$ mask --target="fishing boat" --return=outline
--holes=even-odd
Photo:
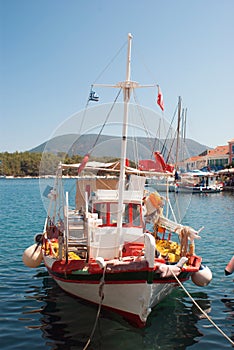
[[[133,37],[129,33],[128,40],[126,81],[116,84],[123,91],[124,99],[124,105],[120,161],[105,163],[90,161],[90,153],[86,154],[81,163],[73,164],[59,163],[53,186],[43,192],[49,199],[48,209],[43,232],[35,236],[35,243],[26,249],[23,255],[23,262],[30,267],[36,267],[43,261],[50,275],[64,291],[74,296],[108,309],[121,315],[137,327],[143,327],[152,309],[174,289],[191,277],[192,281],[199,286],[207,286],[212,278],[212,273],[208,267],[202,265],[202,258],[195,253],[195,241],[200,238],[201,228],[197,230],[193,228],[182,224],[168,217],[165,209],[170,199],[161,197],[159,193],[146,191],[145,182],[149,175],[156,176],[163,176],[155,171],[140,170],[136,167],[130,166],[126,156],[128,137],[128,111],[129,101],[132,90],[142,86],[130,80],[131,45]],[[76,194],[72,203],[70,193],[62,188],[63,175],[69,169],[76,170],[78,177],[76,181]]]

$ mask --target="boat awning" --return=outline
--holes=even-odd
[[[223,169],[216,172],[216,174],[234,174],[234,168],[229,168],[231,169]]]
[[[86,168],[93,169],[110,169],[115,168],[119,162],[103,163],[105,162],[90,161],[92,162],[87,162],[86,167]],[[78,169],[80,167],[81,163],[77,163],[75,164],[61,164],[61,166],[63,169],[70,168],[76,168]]]
[[[106,163],[94,161],[92,161],[87,163],[85,167],[86,170],[100,171],[111,172],[115,172],[119,173],[120,171],[120,163],[119,161],[110,163]],[[148,171],[144,171],[134,168],[127,166],[125,166],[125,172],[128,174],[135,174],[141,176],[162,176],[169,177],[167,176],[172,176],[174,175],[170,172],[166,171],[167,172]],[[81,164],[82,163],[78,163],[74,164],[60,164],[61,168],[64,169],[72,168],[78,170]]]
[[[207,176],[205,177],[210,177],[214,176],[214,173],[213,172],[209,172],[197,170],[192,171],[188,172],[187,172],[181,175],[183,176],[186,177],[184,176],[198,177]]]

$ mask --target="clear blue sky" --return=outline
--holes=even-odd
[[[46,141],[63,120],[84,108],[89,91],[89,87],[107,65],[127,39],[128,32],[133,33],[133,58],[132,79],[143,84],[158,82],[163,92],[165,107],[165,117],[170,120],[177,104],[178,96],[182,97],[183,105],[188,108],[187,137],[209,146],[225,145],[234,135],[234,0],[141,0],[90,0],[0,0],[0,151],[26,151]],[[114,69],[108,69],[99,82],[114,83],[125,79],[125,56],[123,60],[116,64]],[[146,91],[144,104],[159,111],[155,103],[155,93]]]

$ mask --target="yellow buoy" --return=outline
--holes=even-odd
[[[22,259],[24,263],[27,267],[34,268],[39,266],[42,260],[42,250],[41,245],[39,245],[35,243],[26,249],[23,254]]]

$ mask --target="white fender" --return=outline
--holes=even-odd
[[[39,245],[35,243],[26,249],[23,254],[22,259],[24,263],[27,267],[34,268],[39,266],[42,260],[42,252],[41,245]]]
[[[210,282],[212,279],[212,273],[208,266],[201,265],[199,271],[192,273],[191,278],[194,284],[195,284],[198,286],[207,286]]]

